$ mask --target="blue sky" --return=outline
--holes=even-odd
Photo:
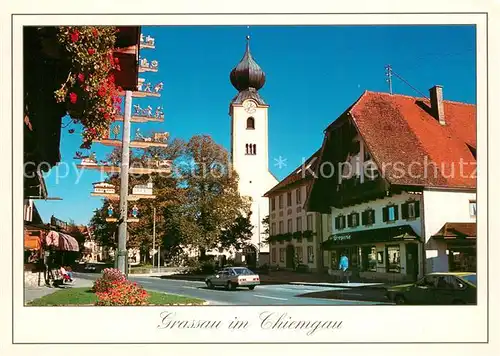
[[[164,105],[165,123],[132,124],[132,132],[139,127],[141,132],[156,131],[167,131],[174,137],[187,139],[196,134],[208,134],[229,150],[230,146],[230,119],[228,115],[229,103],[236,93],[229,80],[229,73],[242,57],[245,47],[245,36],[251,32],[251,53],[267,75],[266,85],[259,91],[269,105],[269,154],[270,170],[281,180],[320,146],[323,138],[323,130],[366,90],[388,92],[384,66],[391,63],[393,70],[426,95],[429,88],[436,84],[444,85],[444,99],[475,103],[476,83],[475,28],[471,26],[263,26],[256,27],[234,26],[172,27],[144,26],[141,31],[156,38],[156,50],[143,49],[141,55],[149,60],[159,60],[159,71],[155,73],[141,73],[141,77],[154,84],[161,81],[165,84],[161,98],[133,99],[143,107]],[[99,172],[84,171],[79,180],[72,164],[78,162],[72,158],[80,145],[79,127],[73,135],[68,133],[68,128],[62,129],[61,149],[62,165],[51,170],[46,178],[49,197],[61,197],[63,201],[36,201],[37,206],[45,223],[53,215],[63,220],[87,224],[94,210],[101,205],[101,200],[90,196],[92,183],[101,179]],[[397,94],[421,96],[395,77],[392,91]],[[93,147],[98,159],[104,159],[110,148],[97,144]],[[280,168],[274,165],[276,159],[281,156],[286,159],[287,166]],[[66,164],[71,167],[68,176],[57,180],[55,175],[66,175]]]

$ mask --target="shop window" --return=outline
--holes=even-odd
[[[283,207],[283,195],[280,195],[279,198],[279,209],[282,209]]]
[[[371,225],[375,224],[375,212],[373,209],[369,209],[362,212],[362,224],[365,225]]]
[[[310,213],[308,216],[307,214],[307,230],[311,230],[312,232],[313,228],[313,217]]]
[[[301,188],[297,188],[299,189],[296,189],[296,204],[301,204]]]
[[[271,252],[272,258],[272,262],[274,262],[275,264],[276,260],[276,248],[272,248]]]
[[[284,248],[280,248],[279,251],[279,260],[280,262],[284,262],[285,260],[285,250]]]
[[[288,231],[286,232],[291,233],[293,232],[292,219],[288,219],[287,224]]]
[[[401,271],[400,258],[400,246],[398,245],[395,245],[391,246],[387,246],[386,250],[387,262],[387,272],[398,273],[402,272]]]
[[[420,202],[418,201],[409,201],[401,205],[401,208],[402,218],[408,220],[416,219],[416,218],[420,217]]]
[[[307,249],[308,263],[314,263],[314,259],[313,246],[308,246]]]
[[[337,271],[339,262],[338,257],[338,253],[335,249],[334,251],[330,251],[330,268]]]
[[[398,220],[399,216],[398,217],[399,213],[398,205],[390,205],[383,208],[383,222],[393,222],[397,220]]]
[[[290,191],[291,192],[287,192],[287,206],[290,207],[292,206],[292,192]]]
[[[340,215],[335,218],[335,229],[340,230],[345,228],[346,226],[346,218],[344,215]]]
[[[284,233],[283,229],[284,231],[284,223],[285,222],[281,221],[279,223],[279,228],[278,232],[279,234],[283,234]]]
[[[376,247],[374,246],[368,246],[362,248],[362,254],[363,270],[368,271],[372,271],[376,272],[377,268],[377,254]]]
[[[275,197],[273,197],[269,200],[271,200],[271,211],[275,211],[276,205]]]
[[[476,201],[471,201],[469,202],[469,206],[470,216],[472,217],[476,217],[477,215],[477,208]]]
[[[255,121],[253,117],[249,117],[247,120],[247,129],[255,129]]]
[[[349,213],[347,221],[348,223],[348,227],[355,227],[359,226],[359,214],[355,212],[354,212],[350,214]]]

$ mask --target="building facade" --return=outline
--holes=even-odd
[[[400,95],[366,92],[325,130],[325,137],[314,175],[313,186],[306,205],[310,211],[331,213],[333,232],[322,244],[323,251],[328,254],[330,275],[340,275],[338,265],[340,256],[345,253],[349,259],[351,273],[361,280],[375,280],[398,281],[414,280],[429,272],[475,271],[476,241],[476,188],[475,165],[476,140],[475,131],[476,109],[474,105],[443,100],[442,87],[436,86],[430,89],[430,100]]]
[[[315,168],[311,166],[318,156],[319,150],[288,176],[266,193],[269,200],[269,225],[270,265],[285,269],[296,269],[301,268],[311,271],[321,271],[326,266],[321,244],[332,232],[331,220],[328,214],[323,214],[312,212],[308,212],[303,208],[311,185],[311,179],[310,170]]]
[[[243,251],[236,252],[236,259],[253,265],[254,259],[258,260],[259,252],[269,252],[269,246],[263,242],[264,229],[262,221],[269,213],[269,207],[268,198],[263,195],[277,183],[277,179],[270,173],[268,159],[269,154],[268,147],[268,110],[269,106],[260,95],[258,91],[265,83],[265,74],[253,58],[250,52],[249,37],[247,37],[246,50],[242,59],[230,73],[230,80],[233,86],[238,90],[238,94],[230,101],[229,114],[231,118],[231,153],[232,165],[239,177],[239,191],[242,196],[250,198],[251,204],[251,222],[254,227],[250,245]]]

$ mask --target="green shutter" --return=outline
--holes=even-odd
[[[405,203],[401,205],[402,219],[407,219],[408,217],[408,203]]]
[[[384,207],[383,210],[383,222],[387,222],[388,220],[388,207]]]
[[[395,205],[394,207],[395,215],[394,214],[395,218],[395,220],[396,222],[399,218],[399,205]]]
[[[415,216],[416,218],[420,217],[420,203],[419,201],[415,201]]]

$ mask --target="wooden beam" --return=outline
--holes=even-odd
[[[133,91],[132,93],[132,97],[140,98],[149,97],[160,97],[161,95],[160,93],[141,91]],[[122,91],[118,93],[120,96],[124,96],[125,95],[125,91]]]
[[[166,143],[150,141],[151,142],[143,141],[131,141],[130,143],[130,147],[133,148],[138,148],[159,147],[168,147],[168,144]],[[122,142],[121,140],[111,139],[105,139],[101,140],[94,140],[93,142],[102,144],[108,146],[120,147],[122,146]]]
[[[132,167],[128,170],[130,174],[140,174],[163,173],[171,173],[171,167],[165,168],[160,168]],[[96,170],[108,173],[120,173],[120,167],[115,166],[95,165],[77,165],[77,169],[85,169]]]
[[[158,69],[157,68],[145,67],[139,66],[139,72],[158,72]]]
[[[119,194],[115,193],[99,193],[91,192],[91,196],[98,197],[100,197],[115,201],[120,199]],[[142,199],[155,199],[157,195],[133,195],[133,194],[128,196],[128,201],[136,201]]]
[[[146,122],[164,122],[164,118],[151,117],[139,116],[132,116],[131,118],[131,122],[145,123]],[[115,121],[123,121],[123,116],[121,115],[115,117]]]

